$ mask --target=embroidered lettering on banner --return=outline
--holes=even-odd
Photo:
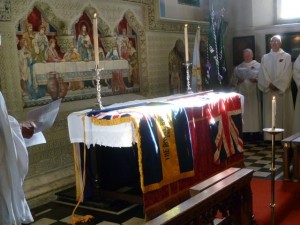
[[[170,112],[166,112],[163,116],[159,115],[156,115],[157,132],[159,141],[160,153],[162,163],[163,175],[165,181],[173,182],[174,178],[179,176],[180,174],[179,162],[178,157],[173,124],[172,117],[172,113]]]

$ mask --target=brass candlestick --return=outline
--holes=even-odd
[[[271,224],[274,225],[275,223],[275,174],[276,170],[275,163],[275,135],[283,132],[284,130],[284,129],[272,127],[273,128],[264,128],[263,131],[268,133],[272,135],[272,144],[271,161],[271,165],[270,169],[271,175],[271,201],[270,205],[271,211]]]
[[[101,80],[100,73],[101,71],[105,69],[103,68],[99,68],[99,65],[96,64],[95,70],[96,74],[96,84],[97,98],[97,102],[99,103],[95,103],[99,106],[99,109],[103,109],[101,97],[101,89],[100,78]]]
[[[186,74],[187,86],[186,93],[188,94],[193,93],[192,88],[191,90],[190,79],[191,79],[190,74],[189,68],[192,64],[193,63],[189,63],[188,61],[185,63],[182,64],[186,66]]]

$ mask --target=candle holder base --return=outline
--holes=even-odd
[[[276,134],[284,132],[284,129],[280,128],[264,128],[263,131],[270,134]]]

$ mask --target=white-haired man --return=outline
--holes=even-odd
[[[276,139],[279,140],[292,134],[293,119],[294,111],[292,95],[291,88],[292,72],[292,68],[291,55],[285,52],[281,47],[281,37],[278,35],[276,35],[271,38],[270,43],[271,47],[271,51],[263,56],[261,62],[261,67],[260,72],[258,78],[258,85],[259,89],[263,92],[263,124],[264,128],[272,128],[272,99],[274,95],[276,99],[276,119],[275,126],[279,128],[283,128],[284,130],[283,136],[279,135],[276,135]],[[265,140],[270,140],[272,136],[265,134]]]
[[[236,91],[244,96],[243,126],[244,138],[252,138],[258,137],[259,133],[262,131],[261,126],[260,97],[260,94],[257,85],[257,80],[260,67],[260,63],[253,59],[253,51],[248,48],[243,50],[243,62],[235,67],[233,75],[231,80],[231,84]]]

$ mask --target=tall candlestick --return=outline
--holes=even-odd
[[[272,129],[275,129],[275,124],[276,110],[276,101],[275,96],[273,96],[272,103]]]
[[[94,13],[93,24],[93,34],[94,46],[95,62],[97,68],[99,65],[99,56],[98,41],[98,36],[97,21],[97,15],[98,14]]]
[[[185,23],[184,30],[184,34],[185,48],[185,59],[187,63],[189,60],[188,44],[188,38],[187,29],[188,25],[186,24]]]

